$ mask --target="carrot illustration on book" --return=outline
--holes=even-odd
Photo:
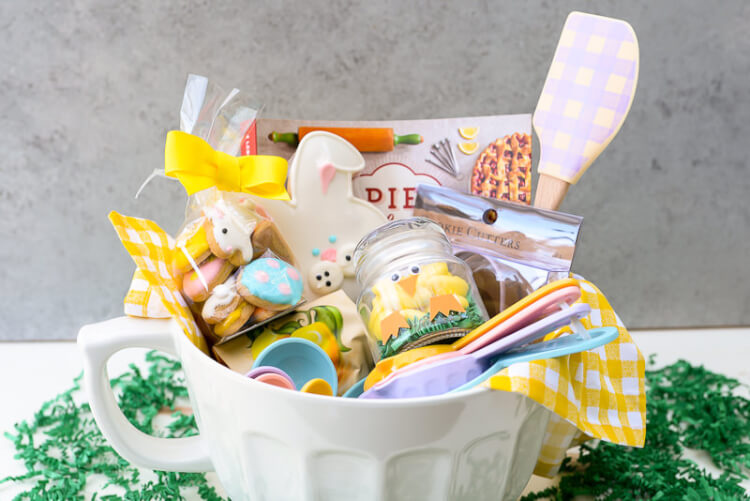
[[[361,152],[383,152],[392,151],[396,146],[401,144],[414,145],[421,144],[424,138],[419,134],[395,135],[392,128],[365,128],[343,127],[299,127],[297,133],[291,132],[270,132],[267,138],[275,143],[282,142],[296,146],[305,135],[314,131],[325,131],[339,136],[348,141]]]

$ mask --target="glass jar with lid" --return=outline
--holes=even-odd
[[[451,244],[440,226],[429,219],[417,217],[395,221],[379,227],[361,240],[355,249],[353,257],[357,282],[362,289],[356,304],[370,336],[379,349],[376,358],[385,358],[406,350],[436,343],[450,343],[486,321],[488,317],[467,264],[453,255]]]

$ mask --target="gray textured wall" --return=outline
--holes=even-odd
[[[677,1],[383,2],[328,1],[299,3],[102,1],[40,2],[13,0],[0,3],[0,240],[1,339],[74,337],[80,325],[118,315],[133,267],[105,217],[110,209],[158,220],[165,229],[175,230],[182,218],[183,195],[178,184],[158,180],[138,202],[131,197],[146,174],[162,164],[165,132],[176,127],[186,73],[205,74],[229,87],[241,87],[266,104],[265,116],[338,119],[424,118],[532,111],[535,105],[566,14],[575,9],[628,19],[639,36],[641,55],[640,87],[628,119],[618,136],[576,187],[572,188],[562,209],[586,216],[575,269],[592,279],[606,292],[628,325],[642,327],[750,324],[750,203],[750,170],[747,159],[750,133],[750,2],[735,0],[713,4],[704,0]]]

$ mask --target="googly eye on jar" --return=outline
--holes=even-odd
[[[361,240],[354,251],[353,257],[357,282],[361,289],[357,307],[371,337],[379,350],[375,357],[385,358],[406,350],[437,343],[450,343],[486,321],[488,317],[467,264],[453,255],[451,244],[440,226],[427,218],[409,218],[395,221],[379,227]]]

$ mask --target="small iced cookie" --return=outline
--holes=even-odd
[[[224,283],[217,285],[203,305],[201,315],[208,324],[216,324],[225,319],[239,305],[241,298],[237,291],[234,277],[230,277]]]
[[[211,253],[202,218],[187,225],[181,233],[177,236],[172,261],[173,271],[175,275],[180,275],[189,271],[192,269],[192,264],[185,253],[187,253],[196,265],[199,265],[207,259]]]
[[[252,242],[256,259],[267,251],[270,251],[285,262],[290,263],[295,263],[294,256],[291,249],[276,225],[271,220],[263,220],[259,221],[252,235]]]
[[[255,307],[244,300],[240,299],[237,307],[233,310],[221,321],[213,326],[213,331],[216,336],[223,337],[236,333],[249,319],[255,309]]]
[[[320,296],[328,294],[340,289],[343,284],[344,278],[344,274],[342,269],[337,263],[329,261],[320,261],[312,266],[309,271],[307,279],[310,290],[314,293]]]
[[[250,262],[253,257],[253,246],[251,240],[251,236],[255,227],[254,222],[243,221],[226,203],[220,201],[204,210],[207,219],[204,224],[207,241],[211,252],[220,258],[229,260],[234,266],[241,266]]]
[[[243,267],[237,280],[237,288],[241,296],[252,304],[268,310],[279,311],[296,304],[300,301],[303,288],[303,284],[299,272],[289,264],[276,258],[260,258]]]
[[[196,302],[201,302],[206,300],[215,287],[223,283],[229,276],[235,268],[230,262],[220,258],[213,257],[208,260],[199,266],[199,271],[205,283],[205,285],[194,269],[184,274],[183,278],[182,289],[185,296]]]

